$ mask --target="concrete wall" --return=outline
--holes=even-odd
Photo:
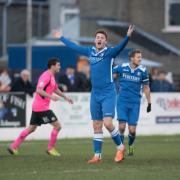
[[[82,15],[84,16],[99,17],[116,18],[117,16],[117,10],[118,0],[86,0],[77,0],[77,5],[80,9]]]

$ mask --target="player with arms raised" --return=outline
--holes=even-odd
[[[89,164],[93,164],[101,162],[101,155],[103,140],[103,129],[102,131],[103,124],[110,133],[112,138],[117,146],[117,152],[115,158],[115,162],[119,162],[122,161],[124,154],[124,146],[121,142],[119,131],[115,129],[115,127],[112,122],[115,112],[115,105],[116,97],[115,88],[112,77],[112,67],[113,59],[123,50],[127,43],[131,35],[134,30],[134,26],[130,26],[127,32],[127,36],[123,39],[121,43],[114,47],[107,47],[107,34],[105,31],[101,30],[96,31],[95,36],[95,46],[91,47],[80,46],[74,43],[63,37],[61,33],[57,31],[54,32],[54,37],[58,38],[61,41],[67,46],[88,57],[89,59],[91,71],[91,78],[92,88],[90,104],[91,118],[92,116],[94,133],[93,139],[94,155],[92,159],[88,161]]]

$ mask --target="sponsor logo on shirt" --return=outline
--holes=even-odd
[[[140,77],[138,77],[126,74],[127,73],[123,73],[123,78],[124,78],[131,81],[139,82],[140,81]]]
[[[103,60],[103,57],[97,56],[91,56],[90,58],[90,62],[93,64]]]

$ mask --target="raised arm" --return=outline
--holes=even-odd
[[[124,39],[120,42],[121,43],[115,46],[116,47],[111,48],[110,52],[110,56],[113,58],[114,58],[124,49],[127,44],[129,40],[129,38],[133,32],[135,27],[134,25],[130,25],[128,29],[127,34]]]
[[[62,42],[68,47],[80,53],[81,54],[88,56],[89,52],[89,48],[87,47],[82,46],[78,45],[73,42],[62,36],[62,33],[58,31],[54,31],[53,34],[54,37],[57,38]]]

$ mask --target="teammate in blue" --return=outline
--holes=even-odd
[[[117,146],[117,152],[115,158],[115,162],[119,162],[122,161],[124,154],[124,145],[122,144],[119,132],[112,123],[112,119],[114,118],[115,110],[116,97],[115,88],[113,81],[112,74],[112,68],[113,60],[124,48],[128,42],[129,38],[134,30],[134,26],[130,26],[127,32],[127,36],[123,39],[121,43],[114,47],[107,47],[107,33],[102,30],[98,30],[95,34],[95,46],[89,47],[80,46],[70,41],[64,37],[62,35],[60,32],[56,31],[53,34],[55,38],[59,38],[65,45],[75,50],[84,55],[88,56],[90,64],[91,72],[91,78],[92,88],[90,104],[91,118],[92,116],[94,133],[93,139],[94,155],[92,159],[88,161],[89,164],[93,164],[101,162],[101,155],[103,140],[103,129],[102,131],[103,124],[110,133],[112,138]]]
[[[127,123],[128,125],[129,132],[128,139],[128,144],[129,146],[128,151],[128,155],[133,155],[134,153],[134,143],[136,135],[136,127],[138,122],[140,106],[141,95],[142,89],[144,92],[148,103],[147,110],[148,114],[151,110],[151,101],[149,83],[149,77],[146,68],[141,65],[142,54],[140,50],[134,50],[130,53],[129,57],[130,59],[130,63],[124,63],[121,65],[117,66],[113,68],[113,73],[118,73],[119,75],[119,90],[117,98],[117,107],[116,105],[118,119],[119,121],[119,129],[122,143],[124,143],[124,133],[126,126]]]

